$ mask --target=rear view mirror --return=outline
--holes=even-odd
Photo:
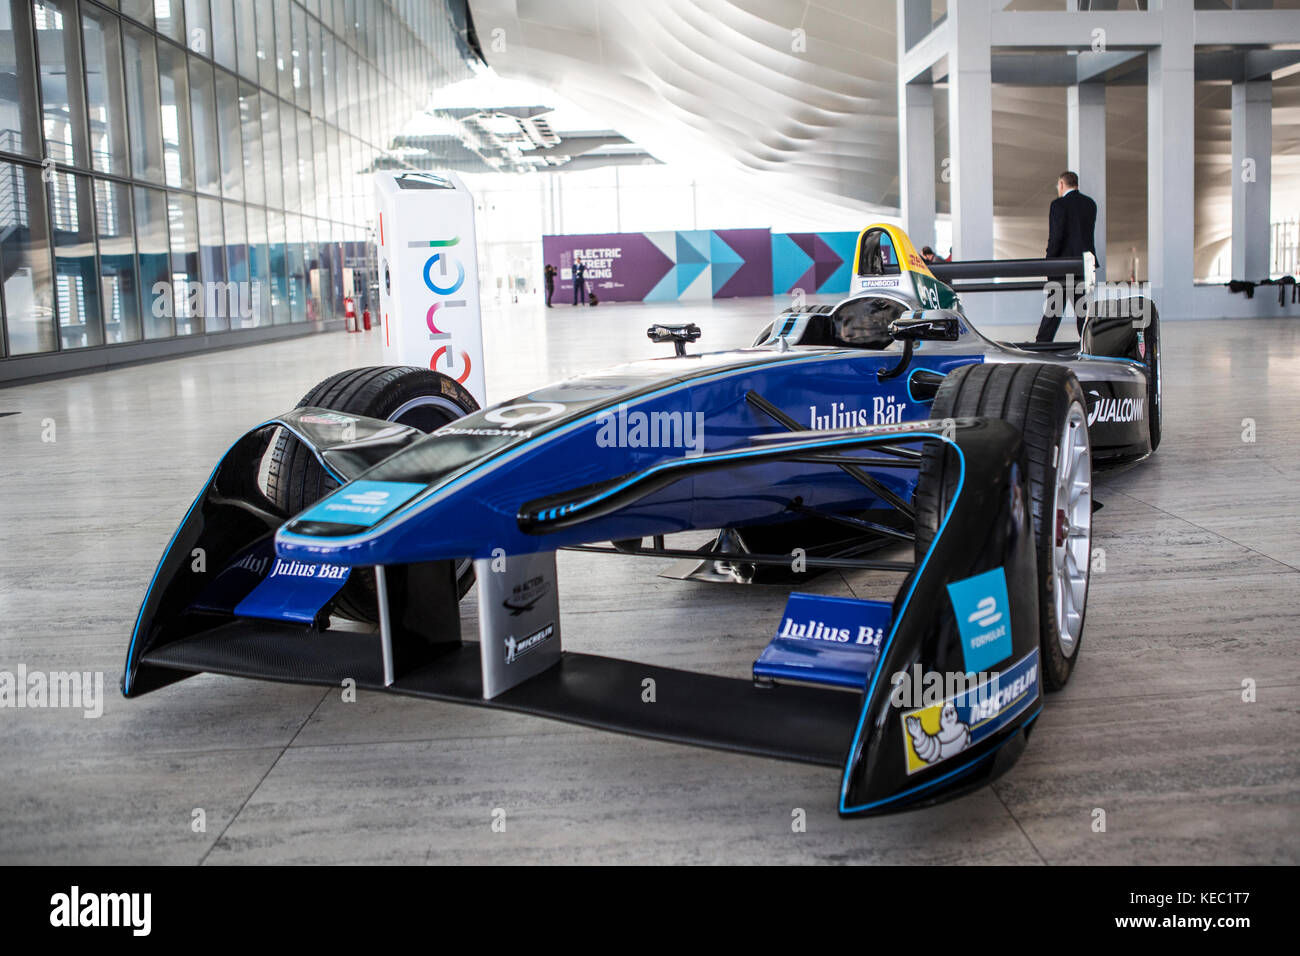
[[[889,328],[890,335],[896,340],[906,342],[927,341],[957,341],[964,326],[960,316],[956,311],[945,309],[915,310],[907,312],[892,322]]]

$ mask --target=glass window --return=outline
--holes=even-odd
[[[360,70],[354,57],[343,68],[342,79],[346,84],[345,109],[343,127],[349,130],[356,130],[361,124],[360,95],[359,78]]]
[[[330,217],[329,198],[330,186],[328,152],[327,146],[328,142],[327,128],[321,120],[312,120],[313,138],[314,175],[315,187],[310,198],[309,212],[321,218]]]
[[[306,321],[311,322],[321,321],[321,296],[317,226],[317,221],[309,216],[303,216],[302,221],[303,256],[306,284]]]
[[[0,149],[22,155],[39,156],[41,147],[41,123],[35,81],[34,55],[32,42],[33,32],[28,17],[31,8],[25,3],[14,0],[10,3],[0,2]]]
[[[295,214],[287,214],[286,219],[286,267],[288,282],[288,297],[291,321],[295,323],[307,321],[307,307],[306,270],[303,243],[301,217]]]
[[[156,0],[121,0],[120,7],[122,13],[150,27],[154,27],[154,8]]]
[[[188,195],[173,193],[167,196],[170,248],[172,304],[177,336],[204,332],[204,302],[205,294],[199,262],[198,218],[195,199]]]
[[[292,22],[292,41],[290,50],[291,60],[291,75],[294,99],[297,105],[305,109],[310,109],[310,75],[308,61],[307,17],[301,7],[293,6],[291,10]]]
[[[208,0],[184,0],[184,6],[186,29],[186,38],[184,42],[191,51],[209,57],[213,56],[211,29],[209,18]]]
[[[334,37],[331,42],[333,51],[332,68],[334,74],[335,90],[335,110],[332,118],[333,122],[341,128],[347,128],[348,106],[348,99],[347,76],[349,60],[345,46],[338,38]]]
[[[257,287],[250,280],[246,222],[244,205],[227,202],[222,205],[224,222],[225,242],[225,264],[227,281],[239,288],[248,290],[255,297],[245,301],[257,302]],[[252,317],[228,310],[223,328],[243,328],[245,317],[252,325]]]
[[[235,7],[232,0],[212,0],[211,5],[212,29],[212,48],[215,61],[233,71],[237,71],[236,30]]]
[[[242,176],[246,197],[249,202],[261,204],[265,202],[261,124],[261,116],[258,93],[250,83],[240,83],[239,105],[243,152],[243,172]]]
[[[285,218],[283,213],[278,211],[268,211],[266,218],[270,269],[270,278],[272,321],[277,325],[290,323],[291,319],[289,302],[288,271]]]
[[[260,95],[262,149],[264,156],[265,180],[265,204],[269,207],[280,209],[284,204],[283,172],[281,157],[279,119],[279,101],[273,94],[264,92]]]
[[[199,264],[205,287],[204,310],[204,331],[209,333],[229,329],[232,297],[221,292],[226,286],[227,277],[222,207],[219,200],[201,197],[197,200],[198,212]]]
[[[280,104],[281,130],[282,166],[284,186],[284,198],[283,205],[286,210],[297,211],[301,209],[299,150],[296,122],[298,111],[288,104]]]
[[[10,354],[26,354],[52,351],[57,348],[49,228],[44,184],[40,170],[0,161],[0,275],[4,275],[3,292]]]
[[[337,105],[333,61],[333,49],[334,43],[332,35],[322,29],[317,35],[319,43],[319,56],[321,67],[321,88],[320,97],[322,117],[334,123]],[[317,86],[313,85],[313,91]]]
[[[320,24],[308,17],[305,24],[305,38],[307,79],[305,84],[309,92],[309,109],[314,116],[321,116],[324,108],[321,68]]]
[[[194,164],[194,184],[197,191],[218,194],[221,187],[222,171],[217,129],[217,116],[213,72],[211,65],[195,56],[189,59],[189,77]]]
[[[226,198],[242,199],[244,195],[244,156],[241,133],[242,115],[242,104],[239,93],[239,82],[235,77],[218,68],[215,72],[216,80],[216,101],[219,120],[218,125],[222,190]]]
[[[256,5],[256,34],[257,80],[260,86],[274,92],[277,88],[275,56],[275,24],[274,7],[281,4],[271,4],[264,3]]]
[[[294,110],[297,131],[298,171],[300,186],[300,201],[299,206],[305,214],[313,214],[315,196],[312,124],[309,114],[301,110]]]
[[[87,100],[92,168],[103,173],[127,175],[128,161],[125,116],[124,74],[117,18],[86,4],[83,8],[83,27]]]
[[[184,15],[182,0],[153,0],[153,6],[156,22],[156,28],[159,33],[181,42],[185,42]]]
[[[161,103],[161,125],[163,140],[165,181],[168,187],[194,189],[194,172],[191,145],[191,124],[188,73],[188,55],[182,50],[166,42],[158,44]]]
[[[50,187],[55,263],[55,294],[63,349],[103,345],[103,332],[100,307],[99,274],[97,269],[94,224],[93,186],[89,177],[56,171],[51,178]]]
[[[256,80],[258,75],[258,45],[255,26],[254,0],[234,0],[235,24],[235,35],[238,46],[238,73],[249,79]]]
[[[138,178],[159,183],[163,182],[162,133],[157,61],[154,37],[137,27],[123,24],[123,32],[128,126],[130,138],[132,172]]]
[[[100,257],[101,297],[107,343],[118,343],[140,340],[141,334],[133,220],[130,187],[119,183],[103,180],[94,180],[96,228]]]
[[[239,326],[243,328],[270,325],[272,313],[272,299],[275,294],[272,281],[269,247],[267,241],[267,219],[265,211],[255,206],[249,206],[246,210],[249,246],[249,280],[253,295],[253,300],[257,307],[249,318],[241,319]]]
[[[32,7],[37,41],[46,156],[58,162],[88,167],[85,139],[84,100],[78,79],[82,74],[80,63],[80,40],[74,4],[70,0],[36,0]]]
[[[271,5],[275,12],[275,65],[279,95],[292,102],[294,96],[293,61],[292,53],[290,3],[280,2]]]
[[[137,247],[140,273],[140,285],[145,339],[168,337],[175,334],[168,231],[166,194],[162,190],[136,186],[134,192]]]

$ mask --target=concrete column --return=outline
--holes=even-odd
[[[949,148],[954,259],[993,259],[993,183],[991,47],[990,26],[991,0],[948,0],[948,18],[951,40],[949,52]]]
[[[1232,86],[1232,278],[1253,281],[1268,277],[1271,268],[1270,253],[1271,226],[1270,221],[1272,130],[1272,82],[1268,78],[1255,81],[1234,82]]]
[[[1107,206],[1106,173],[1106,96],[1104,83],[1085,83],[1067,87],[1067,168],[1079,174],[1079,190],[1096,201],[1098,209],[1095,230],[1099,278],[1105,279]]]
[[[904,228],[917,248],[934,245],[936,216],[934,90],[928,82],[899,85],[899,140],[900,202]]]
[[[1192,317],[1194,230],[1194,89],[1193,0],[1164,0],[1158,3],[1163,21],[1163,43],[1148,52],[1148,261],[1152,294],[1161,313],[1175,319]]]
[[[934,180],[935,156],[934,91],[929,79],[906,84],[901,72],[907,50],[914,46],[930,32],[932,25],[930,0],[896,0],[897,60],[900,72],[898,87],[900,201],[903,226],[917,248],[935,243],[936,196]]]

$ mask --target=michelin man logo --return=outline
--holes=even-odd
[[[915,755],[926,764],[932,764],[958,754],[970,745],[970,728],[959,720],[956,708],[952,702],[946,702],[941,709],[938,732],[932,733],[926,731],[919,716],[907,716],[905,723]]]

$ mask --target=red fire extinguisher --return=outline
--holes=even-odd
[[[347,332],[359,332],[356,315],[354,301],[351,297],[345,297],[343,301],[345,314]]]
[[[367,308],[363,310],[363,327],[366,332],[370,331],[372,327],[371,322],[371,311]]]

